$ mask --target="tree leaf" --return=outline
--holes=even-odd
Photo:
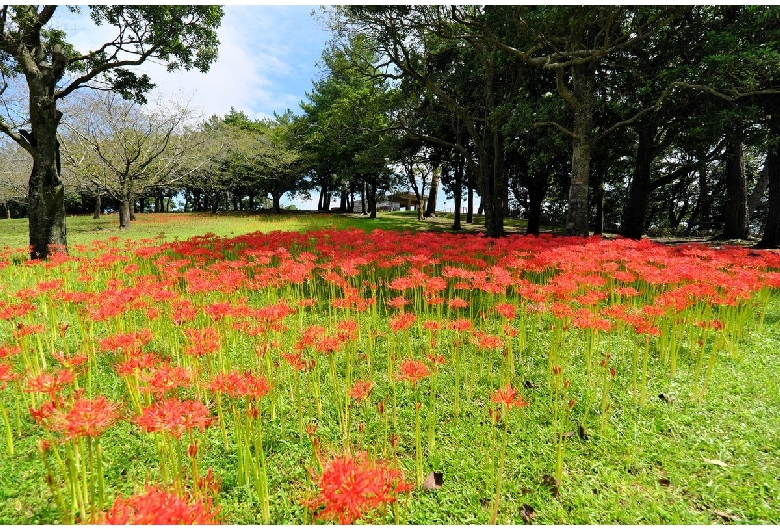
[[[703,461],[706,463],[716,465],[722,467],[728,467],[730,466],[726,463],[720,460],[703,458]]]

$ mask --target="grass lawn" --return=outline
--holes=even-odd
[[[418,223],[414,211],[380,215],[378,219],[293,212],[281,215],[140,214],[129,231],[119,231],[117,216],[68,218],[70,259],[27,265],[18,257],[27,237],[25,220],[0,221],[0,290],[0,524],[54,524],[101,516],[117,498],[137,494],[145,484],[160,484],[191,504],[212,498],[221,522],[232,524],[304,524],[341,517],[377,524],[706,524],[715,523],[780,524],[780,295],[777,290],[780,261],[772,254],[731,247],[665,246],[647,242],[512,237],[497,241],[448,233],[449,218]],[[367,484],[389,488],[383,503],[354,494],[361,513],[345,516],[342,488],[325,495],[338,463],[352,457]],[[164,403],[169,411],[182,404],[202,406],[209,418],[197,427],[195,411],[179,432],[148,423],[156,405]],[[99,431],[85,436],[72,421],[79,406],[100,395],[116,405]],[[421,488],[429,471],[442,472],[441,488]],[[203,479],[209,469],[220,485],[218,495]],[[360,452],[379,467],[369,469]]]

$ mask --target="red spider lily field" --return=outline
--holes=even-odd
[[[71,245],[70,255],[56,254],[47,262],[28,262],[26,249],[6,247],[0,257],[0,524],[144,523],[310,524],[323,522],[385,524],[615,524],[780,523],[780,387],[778,381],[780,254],[734,246],[664,245],[647,240],[511,236],[496,240],[470,234],[357,229],[344,226],[217,237],[209,233],[183,240],[109,238]]]

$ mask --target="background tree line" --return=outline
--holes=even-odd
[[[636,239],[647,233],[710,234],[731,239],[762,235],[759,246],[776,247],[780,244],[780,166],[779,124],[780,8],[767,6],[352,6],[324,9],[319,15],[334,35],[322,56],[322,72],[296,114],[291,111],[255,120],[240,110],[202,120],[186,107],[142,105],[149,81],[124,74],[114,78],[108,97],[89,94],[64,109],[57,135],[62,154],[65,206],[72,213],[98,212],[108,206],[121,212],[120,223],[128,227],[134,210],[166,211],[176,199],[180,209],[195,211],[281,209],[281,196],[317,197],[318,210],[338,209],[376,215],[377,202],[394,190],[410,190],[429,207],[419,215],[434,215],[437,193],[454,200],[455,230],[482,213],[487,236],[502,236],[506,217],[525,217],[529,235],[549,226],[574,235],[611,232]],[[30,164],[19,152],[25,141],[6,120],[4,130],[16,142],[3,144],[0,215],[32,215]],[[206,50],[215,45],[206,34]],[[213,17],[204,27],[215,28]]]

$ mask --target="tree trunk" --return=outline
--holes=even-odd
[[[125,195],[120,201],[119,216],[119,224],[120,229],[127,229],[130,227],[131,217],[131,202],[129,197]]]
[[[471,172],[467,165],[466,169],[469,173],[468,179],[467,200],[467,204],[466,223],[471,224],[473,223],[474,207],[474,187],[472,181]]]
[[[767,189],[769,178],[768,170],[769,165],[765,163],[764,167],[760,173],[759,178],[748,198],[747,205],[747,216],[749,220],[758,207]]]
[[[30,82],[30,101],[38,101],[36,105],[30,104],[30,118],[33,132],[26,137],[33,150],[33,165],[29,181],[28,202],[29,240],[31,248],[31,259],[46,259],[51,251],[50,246],[54,246],[60,251],[67,252],[67,244],[64,201],[64,187],[60,180],[57,161],[59,145],[56,139],[56,131],[61,115],[57,110],[49,92],[37,83]]]
[[[500,237],[504,235],[504,205],[506,201],[507,188],[505,174],[504,135],[496,128],[492,133],[491,152],[487,154],[489,158],[492,154],[492,159],[486,160],[480,160],[480,171],[482,179],[482,204],[484,208],[486,236],[491,237]]]
[[[278,193],[272,193],[273,212],[277,214],[281,213],[280,201],[281,197],[282,194],[277,192]]]
[[[594,73],[591,65],[586,64],[572,68],[572,82],[577,104],[574,108],[574,120],[573,133],[571,181],[569,193],[569,206],[567,216],[566,231],[567,235],[575,235],[587,237],[589,233],[588,220],[588,194],[590,163],[592,144],[592,123],[593,107],[592,103],[593,95]]]
[[[361,201],[361,212],[364,216],[368,214],[367,195],[367,184],[364,178],[362,186]]]
[[[600,178],[596,185],[596,191],[594,199],[596,206],[596,216],[594,228],[594,235],[602,235],[604,230],[604,183],[603,178]]]
[[[528,185],[529,207],[528,220],[526,234],[539,236],[540,231],[542,204],[546,192],[547,184],[547,178],[541,178],[537,177],[528,179]]]
[[[651,173],[652,163],[655,157],[653,140],[655,133],[655,128],[637,127],[638,139],[633,178],[630,185],[628,200],[624,207],[622,223],[620,233],[623,237],[640,240],[643,233],[648,210],[650,196],[653,189],[651,179]]]
[[[93,219],[99,219],[102,212],[102,196],[100,192],[98,191],[95,196],[95,206],[93,214]]]
[[[440,183],[441,167],[433,168],[432,180],[430,186],[429,195],[427,205],[425,212],[425,217],[436,217],[436,207],[438,191]]]
[[[453,230],[462,230],[461,219],[463,175],[465,162],[464,157],[457,152],[454,167],[454,217]]]
[[[376,182],[372,179],[369,183],[368,189],[369,193],[368,198],[368,205],[370,212],[370,218],[374,220],[377,216],[376,207]]]
[[[765,171],[767,172],[768,184],[768,209],[762,238],[755,248],[780,248],[780,145],[776,145],[768,154],[765,163]]]
[[[726,198],[724,206],[724,230],[721,238],[728,239],[746,239],[748,235],[747,202],[745,170],[742,148],[741,136],[737,135],[728,140],[726,155]]]

